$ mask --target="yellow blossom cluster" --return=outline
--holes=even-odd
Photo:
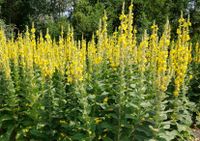
[[[139,69],[139,71],[144,72],[146,70],[147,58],[147,53],[149,42],[148,43],[149,38],[147,33],[146,30],[145,30],[142,40],[139,45],[137,49],[137,62]]]
[[[169,67],[168,58],[169,54],[168,53],[170,42],[170,29],[169,22],[168,20],[165,26],[165,29],[162,36],[159,41],[158,45],[157,54],[157,61],[156,65],[157,71],[157,84],[158,88],[162,91],[166,91],[172,75],[171,73],[171,69],[167,69],[171,67]]]
[[[194,62],[199,63],[200,63],[200,47],[198,42],[195,47],[195,53]]]
[[[145,31],[140,42],[139,43],[136,37],[137,31],[133,24],[133,4],[129,8],[129,13],[125,14],[124,10],[119,18],[121,23],[117,30],[109,37],[107,33],[107,19],[106,12],[99,24],[99,28],[97,32],[88,43],[83,39],[80,41],[74,41],[72,27],[65,38],[62,31],[58,42],[52,39],[47,29],[46,35],[43,37],[42,32],[36,40],[35,34],[36,30],[33,23],[31,30],[27,29],[25,35],[19,34],[17,39],[7,39],[4,34],[3,29],[0,30],[0,70],[4,71],[7,78],[9,79],[11,73],[10,62],[13,62],[16,67],[21,66],[32,72],[37,68],[40,69],[43,78],[50,77],[57,71],[67,78],[68,83],[74,83],[82,81],[86,78],[86,74],[94,72],[98,68],[102,69],[101,66],[106,65],[113,69],[120,68],[131,68],[131,66],[136,65],[139,72],[144,73],[148,71],[153,74],[155,83],[159,90],[163,92],[166,91],[170,81],[174,76],[175,86],[174,96],[178,96],[185,78],[188,68],[189,63],[192,61],[191,50],[191,46],[189,32],[189,26],[192,24],[181,16],[179,23],[179,28],[177,29],[178,39],[175,41],[171,41],[169,20],[165,26],[164,31],[161,37],[158,36],[158,26],[154,23],[151,28],[151,34],[149,35],[145,29]],[[196,45],[194,61],[200,62],[200,48],[198,44]]]
[[[7,43],[6,38],[2,29],[1,28],[0,35],[0,71],[1,69],[4,73],[5,71],[5,75],[7,79],[10,79],[11,76],[10,75],[11,71],[9,63],[9,59],[11,58],[8,58],[12,55],[9,54],[9,50],[8,46],[9,47],[12,45],[7,46]]]
[[[187,42],[190,40],[189,31],[189,26],[191,26],[191,24],[189,20],[185,20],[181,14],[181,18],[179,20],[179,28],[177,29],[178,39],[175,44],[171,51],[172,57],[172,67],[175,73],[175,87],[174,96],[178,96],[182,86],[184,83],[185,77],[187,73],[188,67],[188,66],[192,60],[191,52],[192,50],[191,43]]]
[[[81,43],[76,43],[73,39],[73,34],[71,31],[68,35],[66,39],[64,39],[62,33],[60,39],[58,43],[52,40],[47,29],[47,33],[44,39],[42,33],[36,41],[35,33],[35,29],[33,24],[31,31],[29,32],[28,27],[25,34],[26,35],[19,34],[16,40],[13,39],[7,40],[2,29],[0,32],[0,42],[1,46],[0,51],[0,69],[5,71],[6,77],[9,78],[11,73],[10,66],[10,62],[14,63],[15,67],[19,66],[19,65],[25,68],[30,72],[34,70],[35,68],[39,68],[41,72],[43,77],[51,77],[57,69],[63,76],[66,74],[68,78],[66,79],[70,82],[74,82],[77,80],[83,80],[83,76],[85,68],[86,58],[86,41],[82,39]]]

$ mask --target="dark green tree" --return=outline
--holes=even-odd
[[[191,5],[189,5],[190,15],[192,26],[191,34],[192,36],[194,41],[198,41],[196,40],[200,39],[200,0],[191,0],[189,4]]]
[[[96,29],[97,31],[99,20],[103,15],[104,9],[104,5],[101,3],[91,3],[87,0],[82,0],[75,4],[74,11],[73,11],[71,19],[73,27],[74,27],[75,35],[79,40],[82,36],[82,34],[85,38],[90,39],[93,32],[95,32]]]
[[[15,24],[19,30],[20,30],[24,29],[25,25],[29,24],[31,20],[37,17],[39,17],[40,14],[43,14],[48,13],[48,2],[45,0],[5,0],[1,3],[1,17],[5,20],[6,24]]]

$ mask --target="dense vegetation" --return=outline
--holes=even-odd
[[[158,32],[159,28],[154,22],[150,30],[150,35],[145,29],[140,40],[137,40],[137,28],[134,27],[133,9],[133,5],[130,5],[127,12],[125,12],[125,4],[119,17],[119,26],[114,32],[109,34],[109,21],[106,12],[101,20],[97,31],[88,42],[84,39],[77,41],[74,38],[74,32],[73,28],[68,28],[68,32],[66,38],[62,29],[58,41],[52,39],[48,30],[45,36],[41,34],[37,37],[34,23],[31,29],[27,28],[24,34],[19,33],[16,37],[12,36],[7,38],[2,27],[0,33],[0,140],[5,141],[68,141],[93,141],[101,140],[108,141],[142,141],[146,140],[153,141],[188,141],[194,139],[190,126],[194,123],[198,124],[200,120],[199,91],[199,86],[200,48],[198,43],[191,44],[190,31],[191,23],[189,18],[184,18],[182,13],[179,19],[176,31],[176,38],[172,38],[169,20],[166,20],[162,33]]]
[[[91,39],[92,35],[98,28],[98,21],[103,15],[105,9],[108,17],[108,33],[111,34],[120,25],[120,21],[118,17],[121,13],[122,4],[124,0],[0,0],[0,17],[5,24],[7,25],[8,31],[14,29],[16,33],[25,31],[25,26],[27,25],[31,26],[32,22],[34,22],[37,29],[37,34],[38,36],[40,31],[46,32],[46,28],[49,28],[49,34],[54,37],[58,38],[61,31],[61,26],[64,26],[65,31],[64,32],[66,35],[68,23],[74,26],[74,31],[75,39],[81,39],[83,34],[86,39],[89,40]],[[200,20],[200,14],[199,10],[200,4],[200,0],[133,0],[134,10],[133,9],[134,17],[134,25],[137,26],[138,32],[138,38],[141,38],[143,33],[144,29],[147,29],[147,32],[150,33],[150,27],[155,20],[159,25],[159,37],[162,33],[163,29],[167,16],[169,20],[172,28],[172,36],[176,36],[176,29],[178,26],[177,22],[182,10],[186,17],[189,13],[192,25],[190,29],[190,34],[194,41],[199,38],[200,26],[199,22]],[[125,0],[125,10],[127,11],[130,4],[131,0]]]

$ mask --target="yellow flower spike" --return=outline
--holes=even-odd
[[[0,69],[2,69],[5,73],[6,79],[10,79],[11,77],[10,61],[10,57],[9,59],[10,54],[9,51],[9,47],[7,47],[7,44],[5,35],[3,30],[1,27],[0,34],[0,46],[1,44],[0,51]]]
[[[32,23],[31,34],[34,35],[35,35],[36,30],[34,26],[34,22]]]
[[[179,20],[178,21],[181,26],[184,21],[185,23],[185,19],[183,17],[183,12],[181,10],[181,16]]]
[[[170,28],[169,21],[167,20],[163,34],[161,37],[161,39],[159,41],[157,52],[157,58],[156,62],[157,60],[156,66],[157,64],[157,87],[161,89],[160,90],[164,92],[165,90],[166,92],[166,89],[169,83],[169,80],[168,82],[166,81],[170,79],[165,79],[169,77],[170,77],[170,73],[168,73],[168,66],[169,68],[168,59],[168,55],[169,43],[168,43],[170,39]]]
[[[49,29],[47,27],[45,38],[47,42],[52,40],[51,39],[51,38],[49,34]]]
[[[191,44],[188,42],[190,38],[189,35],[189,25],[185,23],[187,22],[183,17],[183,15],[181,15],[181,17],[179,21],[179,28],[176,30],[180,32],[178,35],[178,39],[176,45],[175,43],[175,48],[173,49],[175,53],[174,52],[173,62],[174,66],[175,78],[175,87],[174,96],[178,96],[179,93],[181,89],[182,84],[184,83],[186,74],[187,72],[188,66],[192,59],[191,58]]]
[[[195,48],[194,61],[196,63],[200,63],[200,47],[198,42],[197,41]]]
[[[94,34],[93,34],[91,42],[88,43],[88,49],[87,53],[89,64],[89,68],[90,72],[92,72],[94,68],[95,62],[94,64],[97,53],[97,50],[95,45]]]
[[[155,23],[154,21],[152,28],[152,33],[150,37],[149,43],[149,47],[147,51],[148,56],[146,57],[148,58],[147,61],[148,59],[150,69],[156,69],[156,65],[157,59],[159,57],[157,57],[159,49],[157,45],[158,45],[158,34],[157,36],[158,29],[156,24]],[[156,70],[151,70],[154,71]]]
[[[137,64],[139,65],[139,69],[142,74],[145,70],[147,63],[146,65],[147,61],[147,57],[146,59],[147,56],[146,51],[148,47],[148,42],[149,38],[145,29],[144,34],[142,40],[140,43],[139,47],[137,49]]]

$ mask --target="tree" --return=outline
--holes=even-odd
[[[39,14],[48,13],[48,2],[45,0],[4,0],[4,2],[2,3],[0,3],[1,5],[1,17],[5,20],[6,24],[14,24],[19,28],[17,29],[22,30],[25,26],[26,25],[30,23],[30,20],[35,19],[33,18],[38,17]]]
[[[158,24],[160,29],[159,31],[160,35],[162,31],[167,18],[171,21],[172,30],[173,32],[173,36],[175,36],[176,32],[177,22],[180,16],[181,10],[182,12],[187,14],[187,9],[189,0],[150,0],[152,1],[144,0],[135,0],[133,1],[134,9],[134,26],[136,26],[138,31],[138,35],[142,35],[144,29],[150,29],[150,27],[153,23],[154,21]],[[108,18],[108,32],[111,33],[115,30],[115,28],[119,26],[120,22],[118,18],[121,13],[122,5],[124,0],[101,0],[103,1],[97,0],[81,0],[77,2],[77,3],[74,7],[74,11],[72,14],[72,23],[78,36],[81,37],[81,34],[84,33],[88,36],[86,37],[91,37],[92,33],[97,29],[99,19],[103,16],[103,11],[105,8]],[[126,11],[128,9],[129,4],[130,6],[131,0],[126,0],[125,7]]]
[[[74,26],[75,35],[79,40],[82,36],[83,35],[86,39],[90,39],[93,33],[97,30],[98,26],[99,20],[103,15],[104,9],[104,7],[102,3],[91,3],[87,0],[81,0],[75,5],[74,10],[72,14],[71,20],[72,22],[73,28]]]
[[[192,25],[192,29],[191,34],[194,40],[197,41],[199,38],[200,40],[200,0],[191,0],[190,3],[190,8],[189,6],[191,21]]]
[[[118,17],[121,13],[122,5],[125,0],[0,0],[0,16],[4,20],[6,24],[15,24],[19,30],[23,30],[26,25],[30,25],[33,21],[41,29],[46,28],[46,22],[51,21],[51,23],[55,23],[61,20],[59,18],[65,19],[67,23],[69,20],[74,27],[75,35],[78,39],[82,38],[82,34],[88,39],[90,39],[93,33],[97,30],[99,21],[103,14],[105,9],[108,17],[108,32],[111,33],[119,26],[120,22]],[[137,0],[133,0],[134,8],[134,26],[137,27],[138,33],[141,36],[145,28],[146,29],[150,29],[150,27],[154,21],[158,24],[160,29],[159,31],[160,35],[162,31],[167,18],[168,17],[171,22],[172,32],[173,30],[173,36],[176,36],[176,32],[177,22],[181,12],[185,13],[185,17],[189,12],[190,14],[193,25],[192,30],[192,35],[196,32],[199,33],[199,10],[200,0]],[[126,0],[125,7],[126,11],[132,0]],[[188,4],[193,3],[193,8]],[[197,36],[197,34],[194,35]]]

